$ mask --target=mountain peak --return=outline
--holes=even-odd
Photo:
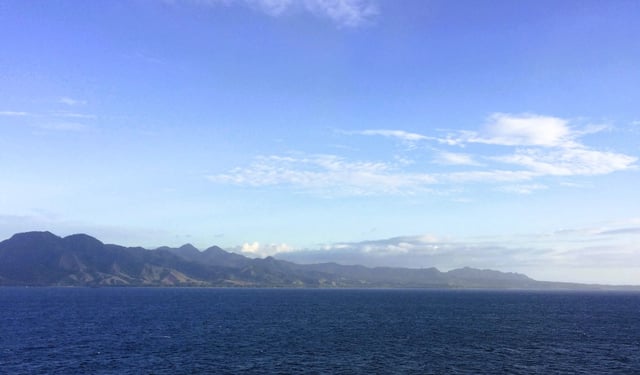
[[[0,243],[13,244],[17,246],[30,246],[34,244],[45,244],[48,246],[54,246],[59,243],[62,239],[54,234],[48,231],[33,231],[29,232],[17,233],[10,238],[1,242]]]
[[[81,233],[77,234],[73,234],[63,238],[64,242],[72,243],[77,245],[88,246],[101,246],[105,245],[102,242],[95,238],[86,234]]]
[[[47,239],[59,239],[61,238],[52,233],[48,231],[29,231],[31,232],[26,232],[18,233],[14,234],[10,239],[36,239],[40,240]]]
[[[205,252],[216,253],[228,253],[228,252],[219,247],[214,245],[206,249]]]
[[[194,251],[199,251],[199,249],[198,249],[190,243],[187,243],[179,247],[179,250],[186,251],[191,251],[196,250]]]
[[[64,237],[64,239],[75,240],[93,241],[97,241],[102,242],[97,239],[87,234],[81,233],[77,233],[75,234],[74,234]]]

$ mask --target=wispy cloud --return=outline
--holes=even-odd
[[[235,168],[226,173],[206,176],[208,180],[218,183],[226,183],[243,186],[285,186],[321,196],[337,196],[352,195],[356,196],[379,195],[410,195],[420,192],[425,192],[438,185],[454,183],[477,183],[514,182],[530,180],[536,175],[530,171],[494,170],[458,172],[445,173],[411,172],[402,170],[404,163],[395,163],[351,161],[335,155],[312,155],[303,157],[273,156],[259,156],[247,167]]]
[[[439,164],[448,165],[456,165],[477,166],[481,166],[482,164],[475,160],[472,155],[467,154],[450,152],[446,152],[442,151],[437,153],[434,161]]]
[[[511,182],[528,181],[538,176],[534,173],[526,170],[511,170],[492,169],[488,170],[479,170],[460,172],[443,173],[438,176],[441,183],[482,183]]]
[[[206,176],[210,181],[252,186],[286,185],[306,191],[324,195],[362,195],[403,193],[412,192],[436,181],[428,174],[399,172],[396,166],[388,163],[374,162],[348,161],[338,156],[332,155],[312,155],[304,157],[274,156],[258,157],[250,166],[243,168],[235,168],[228,173]]]
[[[489,117],[488,122],[479,130],[464,130],[449,134],[445,137],[431,136],[402,130],[374,129],[355,131],[339,131],[346,135],[379,136],[398,140],[413,146],[404,152],[431,154],[432,163],[403,163],[398,160],[414,160],[392,154],[388,161],[353,160],[336,155],[306,155],[295,157],[273,155],[257,157],[249,166],[236,168],[224,173],[207,176],[213,182],[253,186],[285,186],[322,195],[346,194],[351,195],[408,194],[427,191],[449,184],[469,184],[476,183],[497,184],[508,183],[493,190],[527,195],[550,187],[535,180],[546,177],[602,175],[637,168],[638,157],[611,151],[596,150],[580,142],[580,137],[608,129],[604,126],[571,127],[567,120],[554,117],[529,114],[513,115],[498,113]],[[439,143],[438,150],[427,144],[432,142]],[[460,146],[468,146],[465,153],[458,152]],[[412,147],[419,142],[428,143],[423,147]],[[465,170],[449,168],[456,166],[465,166]],[[455,147],[452,151],[447,146]]]
[[[64,96],[66,97],[60,97],[58,100],[59,103],[70,106],[75,106],[84,105],[88,102],[85,100],[81,100],[68,97]]]
[[[0,111],[0,117],[7,117],[12,118],[12,125],[26,127],[42,131],[71,131],[76,132],[85,131],[91,129],[90,123],[98,117],[96,115],[66,110],[44,111],[37,111],[33,112],[10,110]],[[60,103],[66,105],[78,105],[79,101],[66,97],[60,99]]]
[[[604,230],[597,233],[600,235],[627,235],[629,234],[640,235],[640,227],[630,227],[628,228],[624,228],[616,229]]]
[[[0,116],[15,117],[21,117],[30,116],[31,114],[27,112],[19,111],[0,111]]]
[[[343,132],[346,134],[356,134],[370,136],[381,136],[399,139],[400,140],[410,142],[414,142],[424,140],[435,140],[435,138],[429,137],[416,133],[409,132],[401,130],[375,129],[371,129],[367,130],[347,132]]]
[[[0,116],[13,117],[28,117],[41,118],[54,117],[65,118],[88,119],[96,119],[97,116],[90,114],[74,112],[66,111],[56,111],[48,113],[35,113],[23,111],[0,111]]]
[[[524,167],[539,175],[564,176],[584,175],[582,176],[606,174],[632,168],[639,158],[619,153],[598,151],[582,147],[573,147],[571,148],[562,148],[552,151],[536,149],[524,149],[518,150],[513,154],[494,158],[494,160]]]
[[[98,117],[96,116],[91,114],[72,112],[64,111],[60,111],[58,112],[54,112],[52,115],[56,117],[68,118],[83,119],[95,119]]]
[[[441,144],[449,145],[484,144],[502,146],[559,147],[569,148],[580,146],[575,140],[582,136],[599,132],[610,128],[606,125],[591,125],[581,128],[574,128],[570,126],[568,120],[556,117],[531,114],[522,114],[518,115],[502,113],[492,113],[486,120],[484,125],[478,130],[464,130],[451,132],[445,136],[432,136],[416,133],[408,133],[402,130],[376,129],[370,129],[359,131],[345,132],[346,134],[377,135],[396,137],[412,141],[435,141]]]
[[[540,184],[518,184],[514,185],[501,186],[497,189],[500,191],[511,193],[524,195],[531,194],[536,191],[548,189],[548,186]]]
[[[371,0],[305,0],[305,5],[307,9],[315,14],[322,16],[327,17],[340,25],[351,27],[355,27],[360,26],[369,22],[380,13],[376,4]]]
[[[358,27],[370,23],[378,16],[379,12],[378,6],[374,0],[167,0],[168,3],[173,3],[186,2],[202,6],[217,6],[221,5],[228,6],[236,4],[242,4],[261,11],[270,16],[274,17],[278,17],[299,12],[307,12],[321,18],[328,18],[339,26],[348,27]]]

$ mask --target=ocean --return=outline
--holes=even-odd
[[[151,288],[0,288],[0,373],[13,374],[187,374],[200,373],[223,374],[499,374],[640,374],[640,293],[604,292],[563,292],[448,290],[370,290]]]

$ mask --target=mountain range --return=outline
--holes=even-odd
[[[537,281],[522,274],[465,268],[442,272],[435,268],[402,268],[380,267],[372,268],[356,265],[342,265],[334,263],[310,264],[303,265],[268,257],[261,259],[254,259],[226,251],[216,246],[201,251],[188,243],[178,248],[164,247],[150,250],[139,247],[127,247],[104,243],[86,234],[77,234],[61,238],[49,232],[27,232],[16,234],[0,243],[0,286],[188,286],[211,287],[262,287],[361,288],[480,288],[503,289],[639,289],[634,287],[614,286]]]

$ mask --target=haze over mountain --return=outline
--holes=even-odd
[[[126,247],[104,243],[86,234],[76,234],[62,238],[49,232],[28,232],[16,234],[0,243],[0,285],[7,286],[147,286],[286,287],[391,287],[436,288],[569,289],[608,288],[604,286],[563,283],[540,282],[521,274],[465,268],[442,272],[435,268],[414,269],[383,267],[372,268],[356,265],[342,265],[331,263],[302,265],[272,258],[253,259],[225,251],[215,245],[201,252],[190,244],[175,248],[165,247],[149,250],[139,247]]]

